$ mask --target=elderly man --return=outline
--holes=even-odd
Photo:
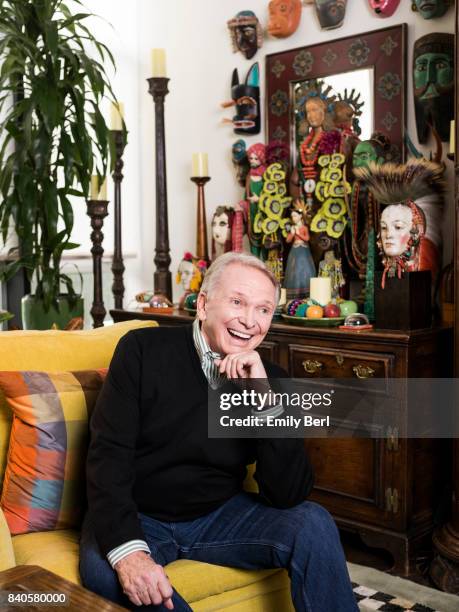
[[[329,513],[314,502],[304,501],[313,486],[312,471],[301,439],[212,439],[208,437],[207,397],[209,385],[216,389],[223,379],[285,377],[285,371],[262,360],[256,350],[268,331],[280,289],[276,280],[260,260],[250,255],[230,252],[219,257],[208,270],[198,298],[197,317],[193,325],[175,328],[147,328],[130,331],[118,344],[91,421],[91,440],[87,463],[89,509],[82,531],[80,566],[82,581],[87,588],[131,609],[184,611],[192,609],[171,585],[163,566],[179,558],[249,569],[283,567],[289,571],[294,609],[309,612],[356,612],[356,606],[337,529]],[[243,492],[242,487],[247,465],[255,461],[259,495]]]

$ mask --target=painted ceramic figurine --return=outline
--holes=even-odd
[[[262,47],[263,41],[263,33],[261,25],[254,12],[249,10],[244,10],[237,13],[235,17],[227,22],[228,27],[230,31],[233,48],[233,52],[240,51],[247,59],[251,59],[256,53],[258,49]]]
[[[224,119],[224,123],[232,123],[235,134],[258,134],[260,131],[261,118],[260,120],[260,110],[259,63],[254,63],[248,71],[245,83],[241,84],[239,81],[239,76],[237,68],[233,71],[231,92],[232,100],[222,103],[222,108],[236,107],[236,114],[232,120]]]
[[[286,238],[287,242],[292,244],[288,257],[287,262],[283,286],[287,289],[287,298],[290,299],[296,297],[305,297],[309,294],[310,286],[310,279],[316,276],[316,270],[309,246],[309,230],[306,223],[307,217],[307,210],[303,204],[297,201],[291,213],[291,219],[292,223],[290,227]]]
[[[423,19],[427,20],[442,17],[454,3],[453,0],[412,0],[412,10],[419,13]]]
[[[319,264],[318,277],[329,277],[331,280],[332,294],[332,298],[338,298],[340,288],[346,284],[342,270],[341,260],[336,258],[334,252],[331,250],[325,252],[323,260]]]
[[[434,285],[440,264],[441,238],[440,230],[444,185],[443,178],[444,166],[422,159],[413,159],[402,165],[387,164],[379,165],[370,164],[368,168],[361,168],[354,173],[367,183],[375,199],[386,206],[381,215],[378,243],[381,253],[384,270],[382,281],[383,289],[386,276],[400,278],[404,272],[431,270]]]
[[[419,143],[427,143],[430,124],[438,133],[442,142],[448,141],[450,132],[450,123],[454,118],[454,35],[446,33],[433,33],[422,37],[415,42],[413,54],[413,81],[416,123]]]
[[[399,6],[400,0],[369,0],[370,7],[375,13],[381,17],[389,17],[393,15]]]
[[[213,215],[211,224],[212,234],[212,261],[216,259],[219,255],[232,250],[231,229],[232,223],[234,216],[234,209],[231,207],[222,205],[217,207]]]
[[[261,254],[262,239],[259,233],[254,232],[254,222],[259,209],[259,201],[263,188],[263,178],[266,168],[266,153],[265,144],[258,143],[251,146],[247,151],[247,155],[250,167],[246,180],[246,187],[245,200],[239,204],[244,207],[246,215],[248,235],[251,252],[259,258]]]
[[[195,257],[190,252],[186,252],[179,265],[176,277],[176,283],[180,285],[184,292],[179,301],[179,308],[183,308],[186,299],[189,294],[198,292],[201,286],[204,275],[207,268],[206,262]]]
[[[301,0],[271,0],[269,3],[269,12],[268,33],[277,38],[285,38],[290,36],[296,31],[299,26],[301,18],[302,6]]]
[[[362,114],[362,108],[365,102],[360,102],[360,94],[353,89],[349,93],[346,88],[343,94],[339,94],[337,99],[333,105],[333,115],[334,127],[340,132],[341,138],[339,152],[344,154],[347,160],[352,160],[353,153],[355,148],[360,141],[359,137],[361,130],[359,123],[359,119]]]
[[[337,28],[342,25],[345,17],[347,0],[314,0],[317,15],[321,28],[325,30]]]

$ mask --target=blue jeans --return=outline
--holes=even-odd
[[[287,568],[290,577],[292,597],[296,612],[358,612],[337,528],[331,515],[321,506],[313,502],[305,501],[290,509],[276,509],[260,503],[254,494],[240,492],[216,510],[195,520],[179,522],[163,522],[139,513],[143,530],[154,560],[164,566],[178,559],[189,559],[219,565],[248,569]],[[87,517],[82,528],[80,548],[80,573],[84,587],[129,609],[145,612],[162,612],[167,609],[162,605],[134,606],[123,593],[115,571],[101,554]],[[173,601],[175,612],[191,611],[190,607],[174,589]]]

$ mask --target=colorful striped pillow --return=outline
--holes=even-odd
[[[79,527],[85,503],[85,465],[89,432],[88,421],[100,391],[108,369],[102,369],[52,373],[37,371],[0,371],[0,386],[13,413],[13,418],[7,462],[0,505],[5,515],[11,534],[16,534]]]

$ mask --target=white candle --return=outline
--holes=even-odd
[[[98,195],[98,199],[106,201],[107,199],[107,180],[108,179],[104,178],[103,182],[100,188],[100,190]]]
[[[450,121],[450,142],[449,151],[451,155],[455,155],[455,120]]]
[[[166,58],[165,49],[160,49],[154,48],[156,49],[152,49],[152,57],[151,55],[152,63],[152,77],[161,77],[163,78],[167,76],[166,71]]]
[[[111,130],[122,130],[124,126],[122,126],[124,114],[124,104],[120,102],[118,103],[112,103],[111,110]]]
[[[192,156],[192,177],[209,177],[208,170],[208,157],[207,153],[194,153]]]
[[[98,199],[99,185],[98,179],[98,175],[93,175],[92,174],[91,179],[90,200],[96,200]]]
[[[316,277],[310,279],[310,298],[317,302],[322,306],[324,306],[331,301],[331,277]]]

